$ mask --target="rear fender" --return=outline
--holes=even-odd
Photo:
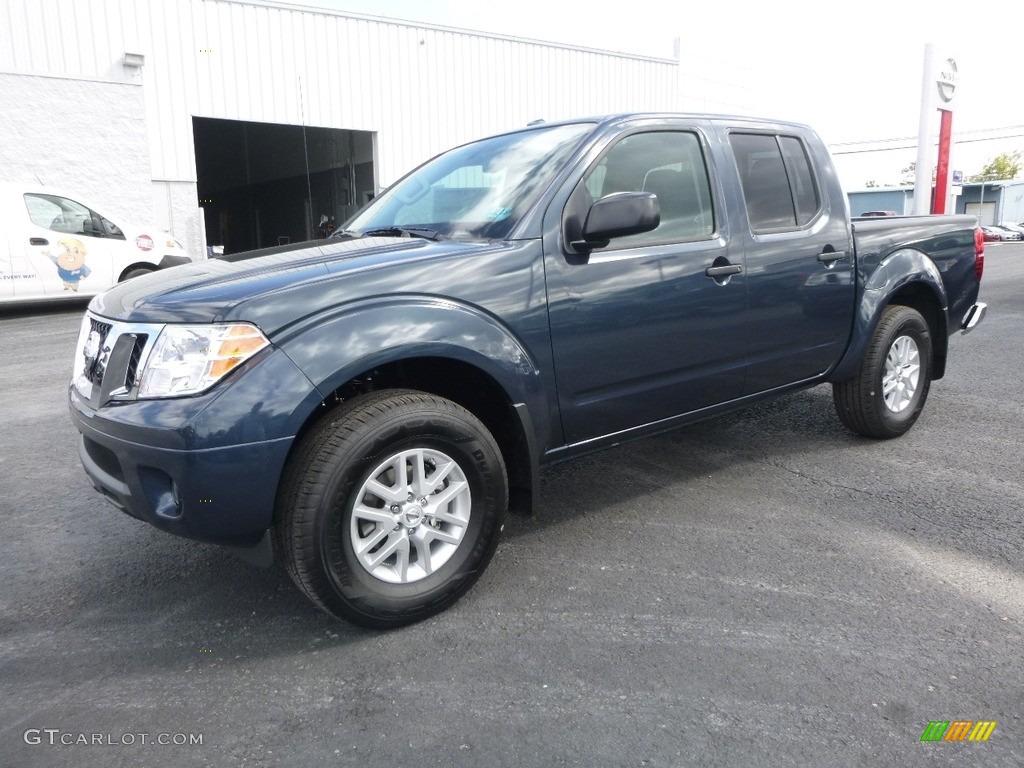
[[[942,377],[948,339],[946,323],[948,300],[940,272],[932,260],[921,251],[905,248],[894,252],[883,260],[864,281],[850,342],[845,355],[829,377],[829,381],[844,381],[855,375],[885,308],[891,304],[907,304],[921,310],[932,327],[933,354],[935,365],[934,378]]]

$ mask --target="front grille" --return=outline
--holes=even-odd
[[[90,318],[90,327],[84,348],[80,351],[84,358],[84,366],[83,375],[92,385],[101,385],[110,348],[106,343],[112,326],[95,318]]]
[[[129,360],[126,373],[125,382],[125,386],[129,389],[133,389],[139,385],[139,368],[143,353],[145,349],[148,339],[148,335],[144,334],[139,334],[135,336],[135,340]]]
[[[100,407],[109,400],[129,400],[134,399],[151,345],[151,340],[156,340],[163,325],[129,323],[103,320],[88,312],[82,323],[76,355],[73,383],[78,392],[96,408]]]

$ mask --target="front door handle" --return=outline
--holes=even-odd
[[[49,245],[48,240],[44,238],[38,237],[30,237],[30,245],[37,246],[44,246]]]
[[[831,265],[845,257],[845,252],[841,251],[824,251],[817,256],[818,261],[827,265]]]
[[[730,264],[728,265],[708,267],[705,271],[705,275],[712,278],[716,278],[725,277],[741,273],[743,269],[741,265],[734,265]]]

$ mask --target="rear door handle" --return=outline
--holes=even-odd
[[[729,265],[708,267],[705,271],[705,275],[712,278],[717,278],[729,276],[741,273],[743,269],[742,265],[733,265]]]
[[[818,261],[824,264],[831,265],[845,257],[845,252],[841,251],[824,251],[817,256]]]
[[[47,239],[38,237],[30,237],[30,245],[37,246],[45,246],[49,244]]]

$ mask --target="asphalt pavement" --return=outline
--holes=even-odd
[[[834,416],[829,388],[816,388],[700,425],[556,466],[543,473],[542,508],[533,519],[512,518],[488,572],[457,606],[418,625],[381,634],[352,627],[318,611],[300,595],[281,568],[258,570],[211,546],[176,539],[122,514],[93,491],[80,466],[65,394],[82,306],[0,313],[0,768],[184,766],[1014,766],[1024,765],[1024,566],[1021,561],[1024,506],[1024,244],[989,244],[981,299],[991,304],[987,318],[972,334],[952,338],[947,377],[933,385],[922,420],[901,440],[878,442],[849,435]],[[988,741],[920,741],[932,721],[995,721]]]

